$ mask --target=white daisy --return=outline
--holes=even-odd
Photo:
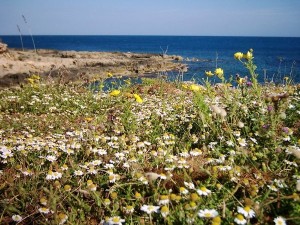
[[[247,222],[243,215],[241,214],[239,214],[235,217],[234,222],[241,225],[243,225],[247,223]]]
[[[273,220],[275,224],[276,225],[286,225],[286,219],[280,216],[278,217],[277,217]]]
[[[152,214],[150,213],[156,212],[156,213],[158,212],[160,207],[159,206],[147,205],[143,205],[141,208],[141,210],[147,213],[148,214]]]
[[[12,218],[13,221],[18,222],[22,221],[23,218],[19,215],[13,215]]]
[[[201,196],[202,195],[207,196],[212,193],[211,192],[211,191],[205,187],[204,186],[202,187],[201,188],[196,190],[199,195]]]
[[[199,210],[198,215],[200,217],[209,218],[213,218],[217,216],[218,216],[218,212],[214,209],[206,209],[202,210]]]
[[[245,208],[238,206],[237,208],[237,212],[243,215],[247,218],[251,218],[255,217],[255,213],[254,210],[253,210],[248,206],[243,207]]]
[[[121,219],[119,216],[115,216],[113,217],[108,219],[108,224],[111,225],[123,225],[121,224],[125,222],[125,219]]]

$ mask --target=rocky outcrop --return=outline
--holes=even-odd
[[[15,84],[23,83],[25,77],[36,74],[53,79],[63,76],[65,80],[72,81],[81,79],[86,82],[90,80],[100,79],[107,76],[108,72],[116,76],[142,76],[148,74],[155,74],[168,71],[178,71],[182,72],[187,70],[186,65],[181,63],[182,56],[166,55],[162,56],[158,54],[151,54],[112,52],[87,52],[65,51],[50,50],[40,49],[36,52],[32,50],[21,51],[9,49],[9,53],[0,54],[0,86],[9,86]],[[3,44],[2,51],[7,52],[7,45]]]
[[[7,49],[7,44],[1,43],[0,44],[0,54],[7,52],[8,48]]]

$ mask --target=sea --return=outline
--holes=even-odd
[[[171,79],[181,78],[185,81],[194,80],[198,82],[206,78],[205,71],[213,71],[218,67],[223,68],[226,79],[234,78],[238,74],[242,77],[250,75],[244,65],[233,57],[234,53],[239,52],[246,53],[249,49],[253,49],[254,61],[257,67],[256,74],[257,72],[259,82],[267,82],[282,83],[285,77],[289,77],[294,83],[300,83],[300,37],[265,37],[211,36],[144,36],[122,35],[36,35],[32,36],[22,36],[24,49],[34,49],[33,40],[37,49],[54,49],[59,50],[92,51],[125,52],[147,53],[177,55],[183,56],[183,61],[188,67],[188,71],[180,74],[176,71],[171,71],[167,75]],[[0,40],[5,43],[11,48],[22,48],[20,36],[16,35],[12,36],[0,35]]]

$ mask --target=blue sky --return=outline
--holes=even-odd
[[[17,23],[21,29],[23,34],[29,34],[28,28],[24,23],[22,19],[22,14],[26,17],[31,30],[33,34],[56,35],[70,34],[87,35],[196,35],[231,36],[293,36],[300,37],[300,0],[186,0],[1,0],[0,7],[0,35],[18,34]]]

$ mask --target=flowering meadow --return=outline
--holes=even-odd
[[[258,83],[252,49],[246,53],[234,53],[235,63],[242,63],[245,67],[245,76],[239,75],[229,80],[225,80],[222,68],[204,72],[208,77],[198,84],[194,82],[168,82],[162,79],[143,79],[143,83],[132,85],[129,81],[108,91],[94,90],[82,84],[54,84],[34,74],[22,88],[0,90],[0,224],[86,224],[90,225],[135,224],[213,224],[260,224],[293,225],[300,224],[300,175],[299,171],[300,153],[300,88],[287,77],[279,85]],[[220,81],[212,86],[212,79]]]

